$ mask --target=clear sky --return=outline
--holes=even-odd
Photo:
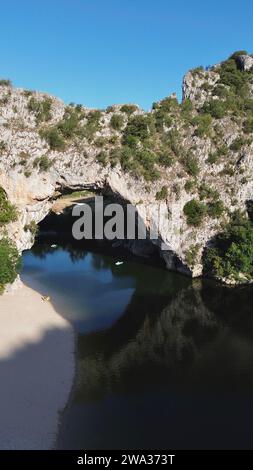
[[[174,91],[181,95],[181,86],[183,74],[190,68],[200,65],[207,65],[215,63],[225,58],[235,50],[245,49],[253,53],[253,0],[205,0],[76,0],[9,0],[1,3],[0,14],[0,77],[10,78],[16,86],[40,90],[54,94],[62,98],[66,103],[71,102],[81,103],[90,107],[105,107],[110,104],[129,102],[138,103],[146,109],[150,108],[153,102],[166,96]]]

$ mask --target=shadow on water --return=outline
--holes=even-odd
[[[252,448],[253,394],[253,321],[252,316],[253,288],[229,289],[210,282],[192,281],[182,276],[159,269],[127,261],[118,269],[112,257],[90,252],[75,254],[68,249],[49,250],[39,257],[36,251],[24,255],[24,279],[32,286],[51,295],[56,306],[75,326],[77,333],[77,378],[73,395],[65,413],[58,441],[58,448],[71,449],[123,448],[127,449],[238,448]]]

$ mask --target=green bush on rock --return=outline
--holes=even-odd
[[[129,116],[138,110],[138,107],[135,105],[128,104],[121,106],[120,111],[128,115]]]
[[[124,119],[122,115],[118,114],[114,114],[111,118],[110,122],[110,126],[115,130],[119,130],[118,131],[123,127],[124,123]]]
[[[50,120],[52,116],[51,115],[52,100],[50,97],[46,97],[45,96],[43,100],[38,100],[33,96],[32,95],[28,103],[27,107],[29,111],[34,113],[35,114],[37,123]]]
[[[7,198],[5,191],[0,186],[0,227],[11,222],[15,221],[17,217],[17,214],[15,206],[10,203]]]
[[[34,168],[38,167],[41,172],[45,172],[49,170],[53,163],[46,155],[42,155],[44,156],[38,157],[34,160],[33,165]]]
[[[7,238],[0,239],[0,294],[2,293],[6,284],[14,282],[17,276],[17,274],[21,267],[21,258],[15,245],[12,241]]]
[[[166,200],[168,196],[168,190],[166,186],[163,186],[160,191],[159,190],[156,194],[156,200],[159,201]]]
[[[10,86],[12,86],[12,82],[8,79],[0,79],[0,86],[12,87]]]
[[[204,268],[205,274],[221,277],[231,277],[238,281],[240,273],[249,278],[253,276],[253,223],[240,213],[235,213],[227,226],[224,232],[218,235],[215,240],[215,246],[206,249],[204,256]]]
[[[40,136],[46,140],[49,145],[50,149],[53,150],[63,151],[65,148],[65,143],[59,131],[56,127],[52,127],[52,128],[45,129],[40,131]]]
[[[199,227],[201,224],[206,214],[206,205],[194,199],[192,199],[192,200],[186,203],[183,210],[185,215],[186,215],[187,220],[187,224],[192,226]]]

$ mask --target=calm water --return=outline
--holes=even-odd
[[[50,296],[58,311],[72,323],[77,333],[77,376],[73,394],[63,416],[57,448],[71,449],[142,448],[146,449],[219,448],[253,448],[253,288],[232,290],[207,282],[193,282],[182,276],[135,262],[126,261],[119,268],[114,264],[118,259],[71,246],[53,249],[48,245],[36,245],[33,250],[23,253],[24,267],[22,277],[25,282],[42,293]]]

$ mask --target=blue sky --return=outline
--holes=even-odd
[[[200,65],[209,65],[224,59],[235,50],[245,49],[253,53],[253,30],[252,26],[253,8],[252,0],[237,2],[233,0],[205,0],[180,1],[157,0],[9,0],[1,3],[0,32],[0,77],[10,78],[16,86],[40,90],[54,94],[62,98],[66,103],[71,102],[81,103],[87,106],[104,108],[110,104],[129,102],[138,103],[146,109],[150,108],[153,102],[166,96],[175,91],[180,95],[183,74],[190,68]]]

